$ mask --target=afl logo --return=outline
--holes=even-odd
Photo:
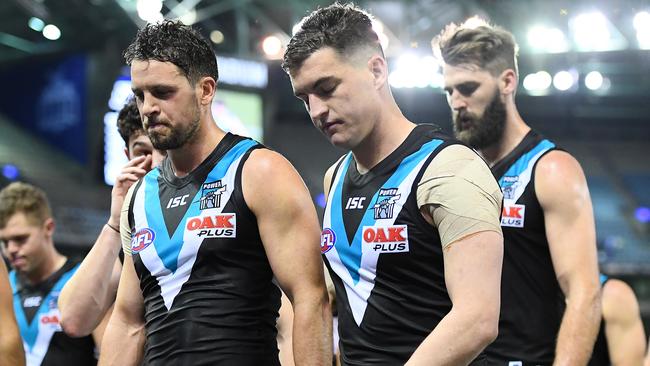
[[[154,230],[147,228],[143,228],[136,233],[133,237],[131,242],[132,252],[138,252],[143,250],[150,245],[154,241],[155,235]]]
[[[336,237],[335,233],[332,229],[328,228],[326,228],[322,231],[321,236],[321,242],[320,246],[322,255],[326,253],[334,247],[336,241]]]

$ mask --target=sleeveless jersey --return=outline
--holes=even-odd
[[[64,333],[59,323],[60,315],[57,303],[59,294],[65,284],[72,276],[78,268],[79,264],[68,259],[64,265],[44,282],[34,285],[29,285],[14,271],[10,272],[9,277],[13,293],[13,301],[16,318],[23,341],[27,366],[96,365],[95,346],[92,336],[77,338],[71,338]]]
[[[556,148],[553,143],[531,130],[513,151],[492,167],[492,172],[501,187],[504,198],[501,224],[504,237],[504,257],[501,292],[501,308],[498,337],[486,350],[491,365],[551,365],[554,359],[556,340],[564,310],[564,296],[555,275],[546,235],[543,211],[537,199],[534,182],[536,164],[542,156]]]
[[[404,364],[420,344],[450,310],[452,305],[445,284],[442,247],[437,229],[424,220],[418,206],[416,196],[417,185],[432,159],[445,147],[455,142],[440,134],[430,125],[418,125],[395,151],[365,174],[359,173],[351,153],[342,158],[334,172],[324,217],[321,241],[321,251],[336,288],[341,358],[343,365],[393,365]]]
[[[166,159],[161,168],[150,171],[134,190],[129,210],[129,219],[133,234],[131,245],[133,260],[144,299],[146,338],[144,365],[279,365],[275,326],[280,304],[280,291],[273,281],[273,275],[258,230],[256,218],[245,203],[241,187],[242,168],[251,151],[262,146],[255,141],[228,133],[205,161],[185,178],[174,177],[170,160]]]
[[[601,321],[599,331],[594,346],[591,358],[587,366],[607,366],[611,365],[610,356],[607,341],[605,330],[606,325],[604,317],[601,317]],[[600,280],[601,288],[603,288],[605,284],[609,279],[606,275],[600,273]]]

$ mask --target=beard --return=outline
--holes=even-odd
[[[162,120],[158,120],[157,116],[153,116],[153,118],[149,119],[148,124],[161,124],[165,126],[168,133],[163,133],[164,131],[146,130],[154,148],[158,150],[172,150],[177,149],[183,146],[195,136],[200,126],[200,117],[198,103],[197,103],[191,112],[190,124],[173,127],[170,122]]]
[[[499,142],[502,138],[505,127],[506,115],[505,105],[499,98],[498,90],[496,89],[492,100],[480,117],[472,113],[466,112],[462,110],[454,116],[453,123],[454,134],[456,138],[472,147],[479,150],[493,145]]]

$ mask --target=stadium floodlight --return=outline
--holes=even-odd
[[[276,35],[272,35],[265,37],[262,43],[262,47],[263,51],[268,58],[278,58],[278,56],[282,50],[282,42],[280,38]]]
[[[556,73],[553,79],[553,84],[556,89],[562,91],[566,91],[572,88],[575,83],[575,79],[571,72],[564,70]]]
[[[161,12],[163,4],[161,0],[137,0],[136,7],[137,13],[140,18],[145,21],[151,23],[161,22],[164,18]]]
[[[535,73],[529,74],[524,78],[523,83],[524,88],[528,91],[533,93],[537,92],[541,92],[547,90],[550,86],[552,82],[552,76],[547,72],[542,70]]]
[[[584,82],[586,87],[591,90],[596,90],[600,89],[603,85],[604,78],[603,78],[602,74],[598,71],[590,71],[585,77],[585,78]]]
[[[531,28],[528,33],[527,36],[529,47],[533,50],[541,52],[558,53],[569,51],[569,46],[566,38],[563,32],[558,28],[538,25]]]
[[[577,15],[570,23],[573,33],[574,40],[578,49],[584,51],[602,51],[611,49],[611,34],[609,30],[609,26],[608,21],[602,13],[598,12],[591,12]]]
[[[59,28],[55,25],[51,24],[48,24],[43,28],[42,33],[44,37],[50,40],[58,40],[61,36],[61,32]]]

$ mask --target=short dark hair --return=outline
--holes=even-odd
[[[135,98],[130,98],[121,110],[119,111],[117,119],[117,127],[120,135],[124,141],[127,148],[129,148],[129,139],[136,135],[144,133],[142,122]]]
[[[288,73],[302,66],[303,62],[315,52],[324,47],[332,47],[340,56],[349,56],[365,47],[384,56],[379,39],[372,27],[372,16],[353,4],[345,4],[335,3],[327,7],[318,9],[302,19],[299,25],[299,30],[294,34],[289,43],[283,59],[282,68]]]
[[[126,63],[130,65],[134,59],[142,61],[153,60],[172,63],[180,69],[190,82],[195,83],[202,77],[208,76],[218,81],[218,70],[216,57],[208,41],[196,30],[178,21],[165,20],[159,23],[149,23],[143,29],[139,30],[134,40],[127,48],[124,53]]]
[[[47,219],[52,217],[51,209],[46,194],[39,188],[27,183],[19,182],[14,182],[9,185],[0,191],[0,228],[5,228],[10,218],[14,215],[19,213],[23,213],[30,224],[37,226],[43,224]]]
[[[432,42],[433,50],[445,63],[453,66],[461,64],[472,64],[488,71],[495,76],[507,69],[513,69],[518,76],[517,58],[518,54],[518,46],[512,33],[498,26],[491,25],[480,19],[474,17],[459,26],[451,22]]]

